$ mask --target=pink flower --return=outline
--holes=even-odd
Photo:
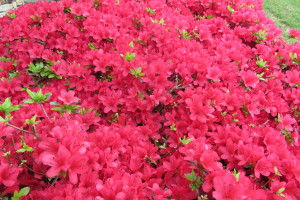
[[[6,163],[1,163],[0,166],[0,183],[3,184],[8,187],[11,186],[13,186],[17,181],[17,177],[18,179],[19,174],[22,170],[22,169],[15,166],[10,166],[10,164]]]
[[[59,97],[58,95],[58,99],[62,101],[64,104],[69,105],[73,103],[79,102],[77,101],[80,100],[76,97],[75,96],[75,91],[71,90],[72,91],[61,90],[60,95]]]
[[[210,106],[206,105],[203,104],[203,99],[200,95],[194,94],[192,97],[185,100],[186,103],[191,112],[190,118],[192,119],[190,120],[197,120],[201,122],[206,122],[208,119],[208,117],[214,117],[214,115],[210,114],[214,112],[214,108]]]
[[[289,31],[289,35],[294,38],[296,39],[300,39],[300,30],[296,29],[290,29]]]
[[[288,130],[289,131],[293,131],[295,127],[294,124],[298,123],[297,122],[293,117],[290,116],[292,115],[287,114],[285,115],[280,116],[278,128],[282,129],[284,128]]]
[[[285,81],[292,87],[296,85],[300,85],[300,74],[298,70],[290,70],[286,72],[286,76]]]
[[[104,104],[104,112],[107,113],[110,111],[114,112],[118,112],[118,105],[121,105],[124,101],[124,99],[122,97],[122,91],[120,90],[107,90],[107,94],[104,95],[106,96],[99,96],[100,102]]]
[[[252,71],[248,70],[249,71],[245,71],[241,73],[242,79],[243,80],[246,87],[250,87],[255,88],[259,82],[259,80],[256,74]]]
[[[218,162],[220,159],[218,155],[215,151],[209,150],[207,150],[203,152],[200,158],[200,162],[203,166],[206,169],[210,171],[221,170],[222,168],[222,164],[219,162]]]
[[[236,179],[231,173],[227,173],[221,176],[217,176],[213,179],[213,183],[215,190],[213,193],[213,197],[219,200],[238,200],[245,199],[245,196],[243,195],[244,191],[248,188],[244,188],[242,185],[238,184]]]
[[[46,165],[50,166],[51,167],[47,172],[47,176],[52,177],[58,176],[60,172],[63,172],[68,174],[70,182],[74,184],[78,183],[78,178],[77,174],[80,174],[84,172],[86,167],[85,164],[87,160],[88,159],[84,157],[77,152],[72,152],[67,149],[64,145],[60,145],[57,154],[44,154],[46,155],[42,157],[42,162]]]
[[[206,78],[210,79],[214,81],[219,81],[219,79],[222,74],[222,72],[220,68],[216,67],[210,67],[212,68],[208,68],[208,75],[207,73]]]
[[[269,176],[272,171],[273,171],[272,164],[271,162],[264,157],[260,159],[255,165],[255,175],[258,179],[260,177],[260,173],[261,174],[265,176]]]

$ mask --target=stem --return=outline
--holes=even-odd
[[[51,185],[53,185],[54,186],[57,181],[59,177],[57,176],[56,176]]]
[[[35,128],[33,132],[32,131],[28,131],[13,125],[8,123],[7,121],[5,124],[6,125],[10,127],[14,128],[23,132],[26,132],[32,134],[37,138],[40,140],[41,140],[41,138],[37,133],[35,130]]]
[[[10,127],[14,128],[23,132],[25,132],[30,133],[35,135],[35,133],[34,132],[25,130],[13,125],[8,123],[7,121],[5,124],[6,125]]]
[[[192,86],[192,84],[189,84],[184,86],[178,85],[176,85],[167,92],[171,93],[176,90],[181,90],[186,88]]]
[[[37,138],[40,140],[41,140],[41,138],[37,132],[36,130],[36,126],[34,125],[32,125],[34,132],[34,134],[36,137]]]
[[[43,173],[37,172],[32,169],[29,167],[24,163],[23,166],[29,170],[30,171],[37,174],[45,176],[45,173]],[[14,156],[10,154],[9,156],[10,156],[16,159],[20,162],[22,162],[20,158],[16,156]],[[4,152],[8,152],[4,150],[5,149],[0,148],[0,151]]]
[[[31,158],[34,163],[35,165],[36,163],[36,165],[39,169],[44,175],[46,174],[43,170],[38,164],[33,157],[32,153],[29,153],[29,154]]]
[[[46,111],[43,105],[41,103],[40,105],[47,119],[50,119],[47,113],[46,112]]]
[[[38,174],[44,176],[45,176],[45,174],[38,172],[35,171],[29,167],[25,164],[22,165],[30,171],[36,174]]]

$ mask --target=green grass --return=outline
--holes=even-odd
[[[292,28],[296,28],[300,30],[300,0],[264,0],[264,10],[267,15],[270,19],[274,20],[277,26],[281,28],[283,31],[283,37],[290,43],[300,42],[300,40],[293,39],[288,37],[288,30]]]

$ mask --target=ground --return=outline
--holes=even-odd
[[[264,9],[268,17],[275,21],[276,25],[280,27],[283,31],[283,37],[290,43],[300,42],[299,41],[288,37],[288,30],[292,28],[296,28],[300,30],[300,0],[264,0]]]

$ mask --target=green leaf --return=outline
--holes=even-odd
[[[137,74],[141,73],[142,69],[143,68],[139,67],[135,70]]]
[[[26,103],[30,104],[36,102],[32,99],[24,99],[23,102]]]
[[[7,58],[3,56],[1,58],[0,56],[0,61],[5,61],[3,62],[9,61],[13,61],[13,59],[11,58]]]
[[[268,65],[266,65],[267,61],[265,61],[262,59],[260,59],[260,60],[256,62],[256,65],[260,67],[268,67]]]
[[[280,176],[282,176],[278,170],[278,169],[275,165],[274,168],[275,175]]]
[[[145,96],[142,92],[138,91],[138,97],[140,98],[144,98]]]
[[[232,13],[236,12],[232,7],[228,5],[227,8],[228,9],[230,13]]]
[[[38,63],[35,65],[36,69],[41,70],[43,69],[44,65],[44,64],[45,63],[41,62],[39,63]]]
[[[156,10],[154,9],[152,9],[148,7],[146,8],[146,12],[147,12],[151,14],[154,14]]]
[[[6,122],[8,122],[13,119],[13,116],[6,116],[6,120],[5,118]]]
[[[171,132],[172,131],[176,131],[177,129],[175,124],[173,123],[170,127]]]
[[[6,118],[5,120],[4,118],[0,116],[0,122],[5,123],[6,122]]]
[[[48,76],[49,74],[49,72],[47,71],[43,71],[40,73],[42,77]]]
[[[134,44],[132,40],[129,44],[130,47],[133,48],[134,48]]]
[[[130,69],[131,74],[137,78],[139,78],[145,75],[145,73],[141,73],[142,69],[142,67],[139,67],[135,69]]]
[[[131,53],[127,52],[125,56],[125,59],[128,61],[134,60],[136,56],[136,53]]]
[[[191,181],[192,182],[196,181],[197,179],[197,177],[193,168],[192,171],[190,174],[184,174],[187,180]]]
[[[42,121],[36,121],[36,119],[37,115],[35,115],[30,119],[26,119],[25,122],[27,124],[32,125],[40,123]]]
[[[32,152],[35,150],[31,147],[30,147],[24,143],[23,146],[23,148],[17,150],[16,152],[18,153],[22,153],[27,151],[28,152]]]
[[[20,196],[18,191],[15,191],[13,197],[12,196],[11,200],[20,200]]]
[[[13,19],[16,18],[16,14],[14,13],[10,13],[12,14],[7,14],[9,17]]]
[[[44,94],[43,95],[42,90],[41,88],[37,93],[35,92],[30,91],[32,90],[26,89],[27,92],[34,102],[38,103],[39,104],[43,103],[49,99],[49,97],[53,94],[49,93]],[[28,101],[31,102],[33,101]]]
[[[61,106],[61,104],[57,102],[50,102],[50,105],[54,105]]]
[[[8,74],[9,74],[9,78],[19,77],[20,75],[18,71],[14,70],[10,70]],[[0,70],[1,72],[1,68]]]
[[[45,95],[47,98],[51,96],[53,94],[51,93],[46,93]]]
[[[281,188],[275,193],[277,194],[283,198],[287,198],[286,197],[282,192],[286,191],[285,190],[284,186],[283,188]]]
[[[51,108],[51,110],[58,111],[62,111],[64,110],[60,107],[53,107],[55,108]]]
[[[4,102],[1,106],[4,108],[2,109],[10,108],[8,107],[12,106],[11,99],[11,97],[7,98],[6,98]]]
[[[186,39],[191,40],[192,36],[193,35],[190,35],[188,31],[184,30],[183,30],[181,35],[178,37]]]
[[[290,58],[293,60],[298,58],[298,57],[297,53],[292,54],[294,53],[289,53]]]
[[[22,148],[20,149],[19,149],[15,152],[20,153],[26,152],[26,149]]]
[[[144,41],[139,39],[135,39],[135,41],[143,46],[146,46],[147,44],[148,43]]]
[[[256,74],[259,80],[266,81],[268,80],[264,78],[263,77],[265,73],[263,72],[259,74]]]
[[[280,123],[281,123],[280,116],[279,112],[276,118],[275,117],[275,122]]]
[[[88,43],[89,48],[92,50],[94,50],[98,48],[92,43]]]
[[[235,168],[234,171],[233,176],[235,177],[236,181],[237,182],[238,182],[240,178],[240,174],[242,173],[238,172],[238,174]]]
[[[30,188],[29,187],[25,187],[21,189],[19,193],[20,197],[22,196],[26,196],[30,191]]]
[[[19,104],[21,105],[12,105],[11,100],[11,98],[9,97],[5,99],[4,103],[0,105],[0,111],[4,112],[6,116],[7,115],[10,116],[10,112],[16,111],[21,109],[20,108],[20,107],[24,107],[26,105]]]
[[[84,108],[83,107],[80,111],[81,115],[85,115],[87,112],[88,111]]]
[[[34,99],[36,97],[36,93],[31,91],[32,90],[26,89],[27,92],[32,99]]]
[[[193,139],[192,138],[188,139],[187,140],[185,135],[183,138],[180,138],[180,142],[185,145],[186,145],[192,141]]]
[[[164,23],[164,19],[162,18],[163,19],[158,20],[160,21],[151,19],[153,23],[155,23],[163,25],[163,26],[167,24]]]

